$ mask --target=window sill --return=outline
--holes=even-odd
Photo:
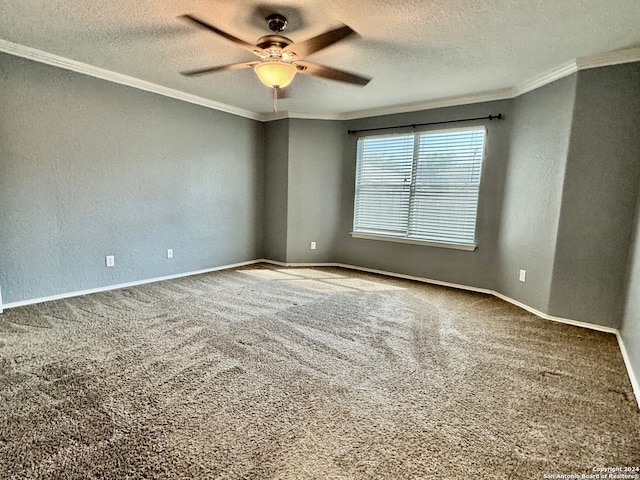
[[[371,240],[375,240],[399,243],[427,246],[431,247],[452,249],[468,251],[476,251],[477,245],[473,244],[462,244],[452,243],[436,242],[405,238],[370,234],[366,234],[355,232],[350,232],[350,234],[353,238]]]

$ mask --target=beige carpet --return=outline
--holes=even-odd
[[[8,310],[0,316],[0,479],[54,478],[335,479],[543,479],[545,474],[591,474],[594,467],[640,466],[640,417],[615,336],[542,320],[493,297],[339,269],[280,269],[259,265]]]

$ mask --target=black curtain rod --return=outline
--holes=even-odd
[[[468,118],[452,120],[414,124],[410,124],[394,126],[352,130],[350,129],[346,132],[349,134],[353,134],[363,132],[384,130],[402,128],[412,127],[414,128],[424,126],[453,123],[473,121],[482,120],[492,120],[497,119],[499,120],[503,118],[502,114],[498,113],[497,115],[490,115],[482,117]]]

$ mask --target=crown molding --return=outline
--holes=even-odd
[[[512,89],[509,88],[474,94],[456,96],[433,100],[380,108],[346,113],[339,116],[339,120],[349,120],[360,119],[370,117],[426,110],[470,104],[494,101],[508,99],[512,97]]]
[[[325,120],[342,120],[342,114],[317,114],[297,112],[286,112],[288,118],[297,119],[304,119]]]
[[[640,48],[632,48],[577,58],[562,65],[530,79],[514,87],[512,96],[516,97],[568,76],[582,70],[635,62],[640,60]]]
[[[12,42],[0,38],[0,51],[9,54],[112,82],[223,112],[263,122],[268,122],[282,119],[349,120],[463,105],[509,99],[519,96],[582,70],[640,61],[640,47],[632,48],[577,58],[519,84],[513,87],[473,94],[448,97],[440,99],[364,110],[335,114],[319,114],[283,111],[275,114],[253,112],[173,89],[101,68]]]
[[[640,61],[640,47],[632,48],[583,57],[576,59],[576,63],[579,70],[602,67],[628,63]]]
[[[321,120],[342,120],[341,114],[318,114],[283,111],[275,113],[268,113],[258,114],[259,116],[258,120],[262,122],[268,122],[286,119],[298,119]]]
[[[527,80],[524,82],[512,88],[512,98],[516,97],[537,89],[568,76],[579,71],[575,59],[560,66]]]
[[[0,39],[0,51],[5,53],[61,68],[130,87],[149,92],[220,111],[256,120],[260,120],[260,115],[254,112],[238,108],[149,82],[81,62],[56,55],[33,48]]]
[[[276,114],[263,114],[260,120],[266,122],[285,119],[339,120],[339,121],[402,113],[446,107],[501,100],[512,98],[512,89],[503,89],[487,92],[483,92],[478,94],[464,95],[423,102],[419,102],[359,111],[340,114],[315,114],[284,111]]]

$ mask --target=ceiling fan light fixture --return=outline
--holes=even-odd
[[[271,88],[283,88],[290,84],[297,72],[297,68],[293,64],[280,61],[265,61],[255,65],[254,70],[260,81],[265,85]]]

